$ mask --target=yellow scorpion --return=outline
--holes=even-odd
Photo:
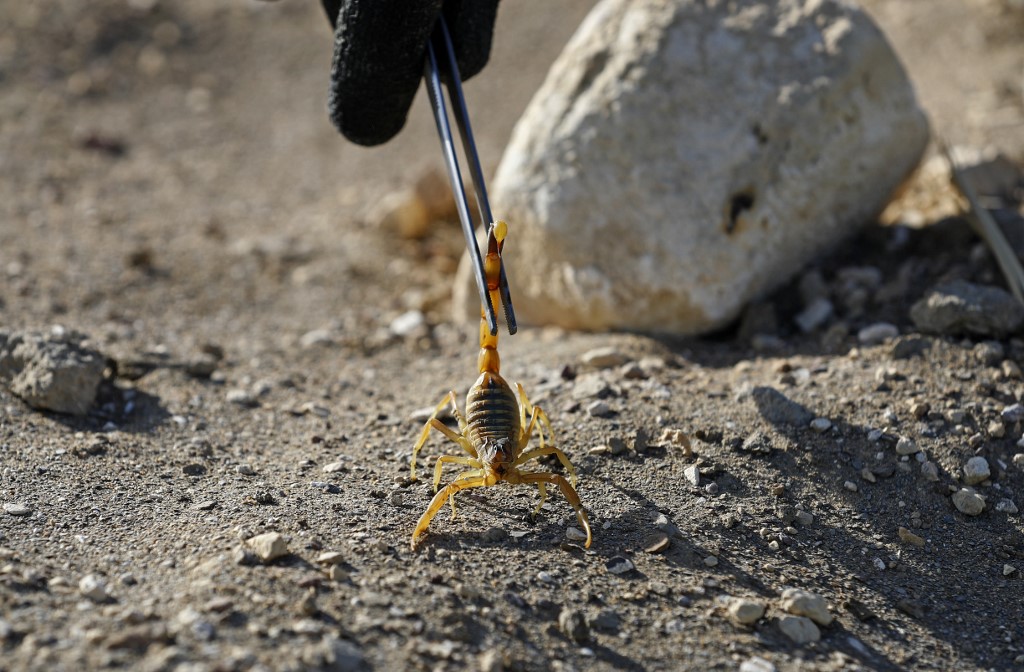
[[[416,481],[416,457],[433,428],[461,447],[469,456],[442,455],[436,460],[434,472],[434,497],[418,522],[411,539],[411,547],[415,551],[421,537],[447,499],[455,518],[455,494],[469,488],[493,486],[502,481],[514,484],[537,484],[541,499],[533,515],[539,512],[547,496],[546,485],[557,485],[574,510],[586,534],[585,547],[590,548],[592,538],[590,524],[575,488],[576,480],[575,470],[562,450],[545,442],[545,433],[554,442],[553,432],[547,414],[538,406],[531,405],[521,385],[517,384],[519,402],[499,371],[500,361],[497,349],[497,334],[491,334],[482,309],[478,363],[480,375],[467,394],[465,419],[459,411],[454,390],[447,394],[427,421],[413,450],[411,465],[411,478]],[[492,305],[498,305],[502,263],[501,252],[508,227],[502,220],[490,225],[484,269]],[[520,471],[519,467],[531,459],[554,454],[569,474],[569,480],[558,474]],[[444,463],[454,463],[470,467],[442,489],[438,490]],[[450,403],[459,427],[458,432],[446,426],[436,417]],[[539,434],[539,447],[527,449],[534,430]]]

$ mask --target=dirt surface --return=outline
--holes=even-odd
[[[370,216],[381,196],[409,185],[440,162],[429,113],[420,99],[404,132],[386,147],[369,150],[344,143],[325,120],[330,35],[317,2],[65,0],[2,4],[0,54],[0,327],[46,331],[54,325],[81,332],[111,361],[94,410],[84,418],[41,412],[0,391],[0,670],[59,670],[496,669],[1023,669],[1024,660],[1024,539],[1018,506],[1024,506],[1021,423],[1012,407],[1024,396],[1024,340],[917,335],[908,308],[939,279],[1002,285],[993,260],[960,218],[935,222],[926,210],[905,215],[924,227],[877,226],[750,311],[742,325],[705,339],[672,340],[527,328],[502,342],[503,372],[548,411],[560,444],[572,460],[595,534],[589,551],[573,536],[574,513],[556,492],[534,520],[535,489],[508,486],[461,494],[458,518],[437,516],[419,554],[409,551],[409,534],[430,499],[430,456],[458,449],[435,436],[425,449],[418,483],[407,481],[410,452],[424,420],[413,415],[455,387],[461,399],[475,378],[476,327],[449,323],[450,284],[461,248],[457,226],[442,222],[423,240],[405,240]],[[1024,19],[1012,1],[876,0],[867,3],[904,58],[938,130],[958,143],[995,146],[1024,159]],[[493,171],[512,126],[590,3],[522,1],[502,5],[491,66],[467,87],[486,167]],[[796,644],[783,633],[782,590],[802,587],[823,597],[835,618],[816,643]],[[967,460],[984,456],[992,474],[976,488],[988,502],[983,514],[967,517],[953,506]],[[812,294],[832,301],[834,316],[806,335],[793,321]],[[282,534],[289,553],[265,565],[244,541],[271,531]],[[727,608],[741,596],[768,608],[751,626],[733,625]],[[610,346],[628,363],[607,368],[587,366],[580,356]],[[884,321],[901,335],[879,341],[859,330]],[[690,435],[694,455],[685,452],[673,428]]]

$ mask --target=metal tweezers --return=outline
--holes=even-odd
[[[438,58],[438,53],[445,60],[447,78],[445,82],[469,167],[482,223],[486,227],[493,221],[480,163],[473,136],[451,38],[442,15],[438,20],[431,39],[428,43],[424,77],[440,140],[450,182],[452,187],[468,250],[470,254],[482,304],[491,334],[497,334],[497,321],[488,290],[481,256],[473,230],[468,201],[454,147],[453,137],[441,88],[442,81]],[[502,265],[499,283],[500,296],[509,333],[516,334],[517,327],[506,275]]]

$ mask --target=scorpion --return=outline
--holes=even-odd
[[[435,463],[433,484],[435,495],[419,520],[412,535],[411,547],[414,551],[432,520],[447,500],[452,507],[452,520],[456,515],[454,498],[458,492],[471,488],[493,486],[503,481],[513,484],[537,484],[541,501],[531,515],[536,516],[547,499],[547,485],[557,485],[574,510],[586,534],[585,548],[590,548],[592,538],[590,524],[576,489],[576,473],[565,453],[554,445],[554,435],[548,415],[538,406],[531,404],[521,384],[516,385],[520,402],[499,372],[500,360],[497,348],[498,335],[491,333],[482,308],[478,364],[480,375],[467,394],[465,418],[459,411],[455,391],[450,391],[437,406],[426,423],[413,450],[411,462],[411,480],[416,481],[416,456],[427,440],[432,428],[461,447],[469,456],[441,455]],[[501,253],[507,232],[506,222],[498,221],[489,226],[486,257],[483,262],[488,291],[493,305],[498,305],[502,264]],[[521,471],[520,467],[529,461],[546,455],[555,455],[569,475],[569,479],[554,473]],[[459,474],[442,489],[438,490],[444,465],[449,463],[463,465],[471,468]],[[457,432],[436,418],[449,403],[458,424]],[[539,446],[531,449],[527,447],[535,430],[539,436]]]

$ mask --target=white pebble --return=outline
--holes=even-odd
[[[976,456],[969,459],[963,467],[964,477],[964,481],[969,485],[974,485],[982,482],[990,477],[990,468],[987,460],[984,457]]]
[[[85,597],[95,602],[99,603],[107,601],[109,597],[107,591],[105,581],[100,577],[94,574],[89,574],[82,577],[79,582],[79,591]]]
[[[865,327],[858,331],[858,341],[863,345],[874,345],[879,344],[896,337],[899,335],[899,330],[895,325],[883,322],[879,322]]]
[[[410,310],[396,317],[389,325],[389,330],[394,334],[401,337],[413,335],[420,331],[426,324],[426,319],[423,313],[417,310]]]
[[[585,541],[587,536],[585,532],[576,527],[571,526],[566,529],[565,534],[566,538],[571,541]]]
[[[780,631],[793,642],[798,645],[802,645],[819,641],[820,639],[820,631],[816,624],[807,617],[787,615],[778,619],[778,626]]]
[[[826,418],[820,417],[813,419],[810,423],[810,428],[817,433],[823,433],[828,431],[832,426],[831,421]]]
[[[920,451],[919,449],[914,441],[908,437],[902,436],[897,440],[896,449],[897,454],[903,456],[912,455]]]

